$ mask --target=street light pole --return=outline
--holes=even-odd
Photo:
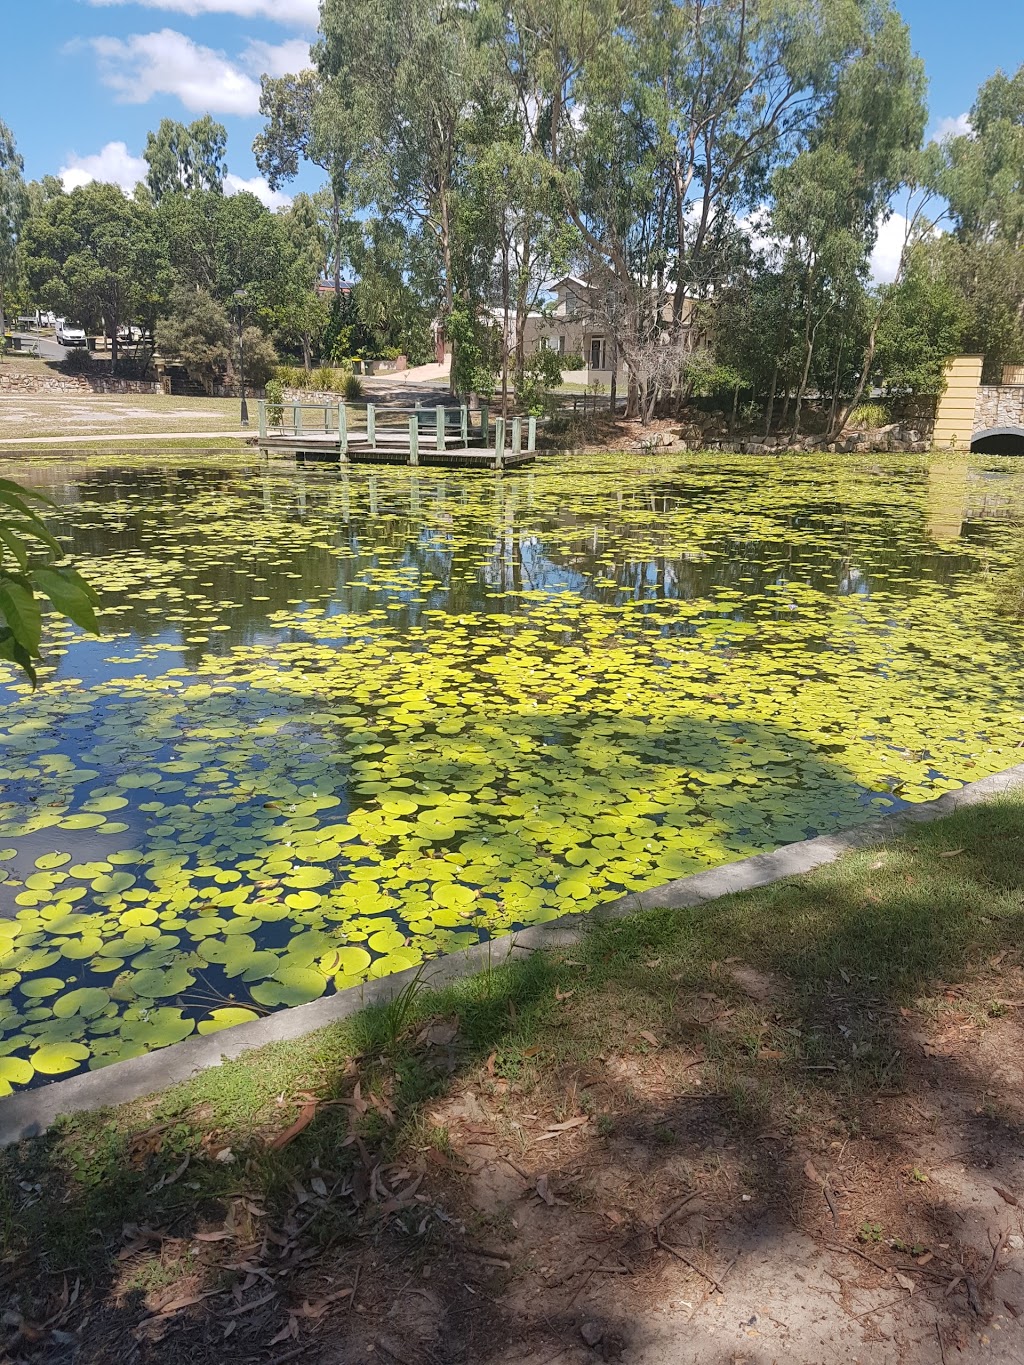
[[[241,404],[240,417],[240,422],[243,429],[247,429],[249,425],[249,419],[245,383],[244,355],[243,308],[245,297],[245,292],[242,288],[234,292],[237,307],[239,356],[239,380]]]

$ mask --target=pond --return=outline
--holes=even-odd
[[[250,456],[158,457],[45,458],[7,468],[59,502],[51,524],[103,597],[102,640],[53,621],[37,693],[6,672],[0,718],[0,1091],[107,1064],[414,965],[427,957],[922,800],[1018,762],[1024,726],[1021,631],[994,612],[1013,522],[1024,505],[1024,460],[894,457],[592,456],[545,462],[505,478],[440,471],[299,468]]]

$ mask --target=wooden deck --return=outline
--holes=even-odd
[[[532,463],[536,457],[536,419],[495,419],[492,425],[486,409],[471,417],[466,407],[423,409],[378,409],[373,404],[366,406],[362,428],[357,425],[358,413],[345,404],[332,405],[288,403],[279,405],[271,425],[266,399],[259,402],[259,449],[294,454],[297,459],[373,464],[501,470]]]

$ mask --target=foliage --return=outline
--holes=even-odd
[[[95,371],[95,365],[91,353],[86,347],[69,349],[61,361],[61,367],[67,374],[89,374]]]
[[[170,315],[159,322],[156,331],[157,348],[166,359],[180,361],[211,390],[214,383],[224,372],[232,355],[233,331],[227,312],[208,292],[179,286],[172,294]]]
[[[6,479],[0,479],[0,660],[7,660],[21,670],[35,687],[37,680],[35,662],[41,655],[43,621],[40,598],[48,599],[56,612],[92,634],[99,634],[94,610],[100,600],[94,589],[73,569],[61,563],[65,558],[65,551],[48,530],[38,508],[55,506],[48,497]]]
[[[354,403],[361,401],[364,396],[364,388],[359,376],[351,372],[345,372],[342,391],[345,402]]]
[[[530,354],[524,364],[521,377],[516,383],[516,397],[520,404],[532,415],[540,415],[544,410],[544,399],[547,392],[560,386],[565,372],[582,368],[583,357],[575,353],[561,353],[549,348],[541,348]]]
[[[243,331],[242,345],[244,357],[244,370],[247,383],[255,387],[263,387],[274,374],[278,365],[278,355],[272,343],[258,327],[248,326]],[[236,343],[234,361],[237,367],[239,363]]]
[[[110,338],[115,365],[119,348],[118,331],[123,324],[145,314],[154,290],[160,292],[160,255],[152,210],[143,202],[127,199],[118,187],[94,182],[54,197],[26,224],[24,244],[28,277],[39,298],[92,332],[104,326]]]
[[[870,429],[884,426],[890,423],[892,419],[890,407],[882,403],[872,401],[861,403],[851,410],[847,419],[848,426]]]
[[[268,422],[272,425],[280,425],[283,419],[283,405],[285,382],[279,377],[273,377],[267,380],[265,388],[267,405],[267,414]]]
[[[6,330],[5,310],[7,293],[13,277],[18,257],[17,250],[22,227],[28,212],[29,202],[23,179],[24,162],[17,150],[13,135],[7,125],[0,119],[0,345],[2,345]]]
[[[206,115],[188,125],[165,118],[161,122],[157,131],[149,133],[143,156],[148,165],[146,183],[154,202],[158,203],[169,195],[194,191],[222,192],[227,169],[225,158],[227,137],[226,129]]]

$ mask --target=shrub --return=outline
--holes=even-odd
[[[338,380],[335,369],[330,366],[321,366],[312,376],[313,381],[312,387],[318,390],[331,392],[338,391]]]
[[[91,372],[93,368],[93,361],[90,352],[84,348],[76,348],[71,350],[62,358],[61,365],[65,372],[71,374],[85,374]]]
[[[889,424],[891,420],[891,412],[886,404],[875,402],[863,402],[851,411],[847,425],[853,427],[861,427],[869,429],[881,427]]]
[[[243,339],[245,376],[248,383],[254,388],[262,388],[275,373],[278,359],[276,350],[268,337],[258,327],[252,326],[245,329]]]
[[[398,359],[403,353],[401,349],[397,347],[387,347],[380,350],[379,355],[379,359],[386,361],[393,361]]]
[[[364,392],[362,382],[356,374],[345,372],[342,388],[342,394],[346,402],[358,402],[363,398]]]
[[[266,385],[267,411],[268,422],[272,425],[280,425],[283,419],[283,399],[285,383],[283,379],[278,376],[269,380]]]
[[[297,387],[298,375],[304,371],[292,365],[279,365],[275,373],[275,379],[280,381],[283,387]]]

